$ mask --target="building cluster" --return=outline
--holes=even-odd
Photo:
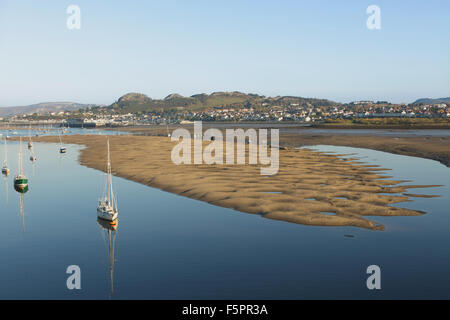
[[[266,108],[213,108],[209,110],[195,112],[193,111],[187,111],[182,114],[183,118],[189,120],[216,121],[274,121],[315,122],[330,119],[375,118],[390,117],[398,117],[439,118],[450,118],[450,104],[420,105],[405,105],[379,104],[366,101],[330,106],[300,106],[296,105],[280,106],[274,106]]]
[[[450,118],[450,103],[426,104],[414,104],[406,105],[383,102],[359,101],[345,104],[336,104],[328,106],[315,106],[310,104],[300,105],[295,103],[282,106],[254,106],[213,107],[206,110],[196,111],[188,109],[160,112],[155,111],[131,113],[115,113],[107,110],[97,111],[91,109],[81,110],[74,112],[64,111],[46,114],[18,115],[3,119],[3,121],[10,121],[18,123],[58,123],[72,127],[87,127],[142,125],[151,124],[179,123],[189,121],[200,121],[249,122],[253,121],[264,122],[296,122],[307,123],[324,121],[330,119],[380,118],[392,118],[396,117],[413,118]]]

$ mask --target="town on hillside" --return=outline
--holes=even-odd
[[[407,104],[394,104],[384,101],[356,101],[348,103],[337,103],[326,100],[285,97],[274,99],[251,99],[247,98],[240,101],[235,99],[231,102],[214,105],[190,105],[182,100],[178,103],[172,103],[170,99],[183,99],[178,95],[172,95],[165,99],[157,102],[143,95],[139,100],[121,98],[111,106],[92,105],[76,110],[42,111],[23,113],[0,118],[0,121],[15,124],[58,124],[62,126],[87,128],[109,126],[107,127],[148,125],[155,124],[182,124],[194,121],[243,122],[299,123],[306,124],[325,123],[338,123],[343,120],[357,123],[365,119],[377,118],[396,119],[428,119],[447,122],[450,118],[450,102],[445,100],[432,103],[418,102]]]

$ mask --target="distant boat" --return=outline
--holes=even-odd
[[[170,122],[170,117],[169,117],[167,122],[166,123],[167,137],[169,137],[170,139],[171,135],[169,131],[169,127],[168,125]]]
[[[30,123],[28,131],[29,140],[28,145],[28,149],[31,149],[33,146],[31,136],[31,123]]]
[[[20,136],[19,141],[19,173],[14,178],[14,187],[20,190],[27,190],[28,188],[28,180],[24,174],[23,173],[22,154],[22,140]]]
[[[97,213],[99,218],[110,221],[114,221],[118,216],[117,202],[114,195],[112,184],[112,179],[110,158],[109,139],[108,137],[107,142],[107,156],[106,189],[102,198],[99,199],[98,204]]]
[[[5,154],[2,169],[2,174],[7,175],[5,176],[9,175],[10,171],[7,165],[7,148],[6,137],[4,140],[4,152]]]
[[[60,146],[60,153],[63,154],[61,153],[66,153],[67,151],[65,147],[63,146],[62,141],[61,134],[59,134]]]

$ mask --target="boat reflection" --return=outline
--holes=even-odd
[[[25,227],[24,208],[24,195],[29,189],[28,185],[24,186],[26,187],[22,187],[15,185],[14,184],[14,189],[18,192],[19,196],[19,211],[22,223],[22,231],[25,232]]]
[[[112,297],[114,293],[114,264],[115,260],[114,256],[115,250],[115,240],[118,224],[118,219],[111,221],[107,221],[97,217],[97,222],[101,230],[104,241],[108,241],[108,259],[109,263],[110,283],[110,297]]]
[[[29,187],[28,185],[24,186],[16,185],[15,183],[14,187],[15,191],[16,191],[21,194],[24,194],[29,191]]]
[[[3,176],[3,178],[5,186],[5,195],[6,205],[8,205],[8,176],[4,174],[2,174]]]

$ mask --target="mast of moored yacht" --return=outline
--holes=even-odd
[[[6,136],[4,139],[4,152],[5,154],[4,159],[4,163],[3,161],[4,166],[7,166],[7,145]]]
[[[114,195],[112,185],[112,175],[111,170],[110,153],[109,138],[107,138],[107,178],[108,198],[108,202],[114,209]]]
[[[170,117],[168,117],[168,120],[166,122],[166,126],[167,136],[169,136],[169,126],[168,126],[170,121]]]
[[[19,164],[19,175],[22,175],[23,174],[22,155],[22,140],[20,136],[19,141],[19,160],[18,158]]]

